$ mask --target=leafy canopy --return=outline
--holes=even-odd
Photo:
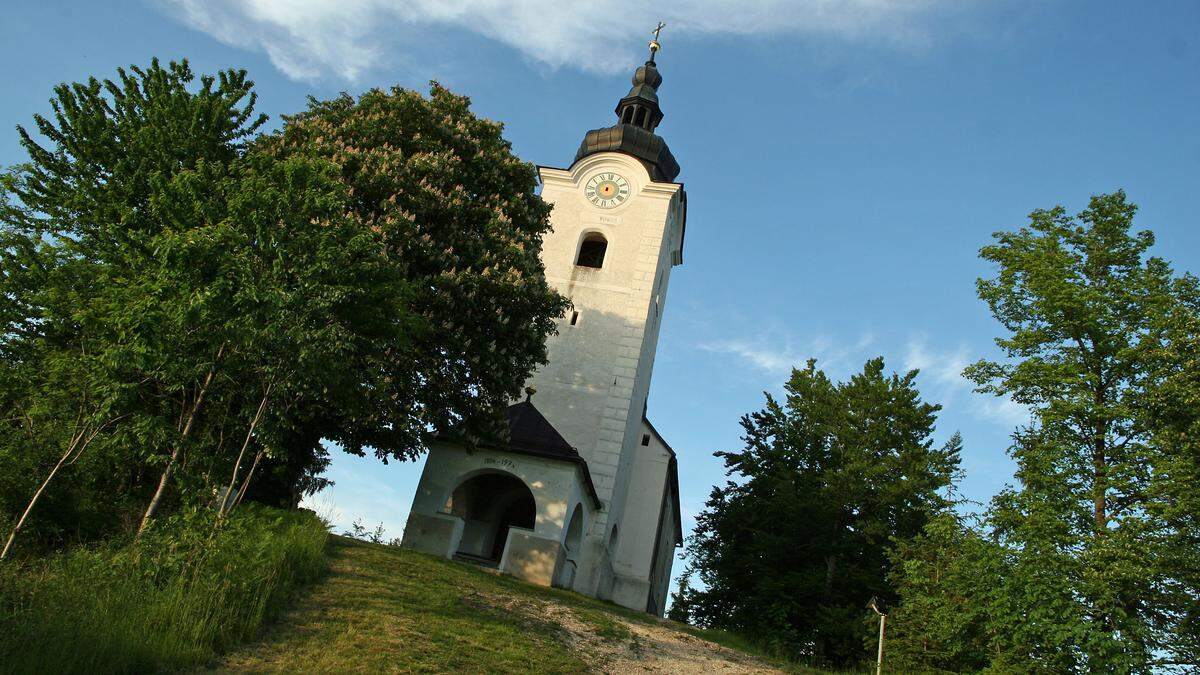
[[[897,615],[898,650],[908,656],[910,667],[1007,672],[1151,672],[1197,662],[1200,565],[1197,560],[1200,459],[1200,364],[1196,330],[1200,323],[1200,284],[1190,275],[1176,275],[1165,260],[1148,254],[1155,239],[1149,231],[1132,232],[1135,208],[1120,191],[1096,197],[1075,217],[1060,207],[1032,212],[1027,227],[999,234],[980,254],[999,268],[995,277],[978,281],[978,293],[1007,332],[996,340],[1007,360],[978,362],[965,372],[983,391],[1007,396],[1031,409],[1033,422],[1015,432],[1010,452],[1017,463],[1017,485],[993,499],[981,530],[959,523],[928,531],[915,545],[899,552],[897,579],[904,602]],[[970,606],[957,617],[936,607]]]
[[[690,617],[698,623],[759,636],[773,647],[796,656],[840,665],[855,664],[867,656],[863,643],[872,632],[864,609],[871,596],[895,599],[887,580],[887,551],[893,540],[917,536],[931,516],[947,508],[944,492],[957,472],[961,442],[956,434],[946,445],[935,447],[931,438],[939,406],[923,402],[915,385],[916,373],[885,375],[883,359],[877,357],[844,383],[833,383],[811,360],[805,369],[793,369],[782,403],[768,393],[765,409],[743,417],[744,450],[717,453],[735,479],[713,489],[688,548],[691,564],[705,587],[684,597]]]
[[[409,283],[408,307],[419,321],[379,369],[394,394],[362,417],[331,416],[322,427],[326,435],[354,454],[372,447],[380,457],[410,458],[423,449],[429,430],[455,430],[468,437],[503,433],[497,412],[518,395],[520,387],[534,367],[545,361],[545,341],[568,302],[547,286],[540,257],[542,237],[549,229],[549,206],[536,195],[536,171],[513,155],[499,124],[473,116],[467,100],[434,83],[428,98],[404,89],[372,90],[355,99],[347,95],[328,101],[311,101],[308,111],[287,118],[282,133],[263,139],[261,150],[278,160],[299,155],[336,163],[354,199],[353,211],[362,226],[380,235],[387,260]]]
[[[535,366],[545,360],[544,339],[568,303],[546,285],[539,255],[550,208],[536,196],[535,170],[513,156],[499,125],[473,116],[468,101],[434,84],[429,97],[398,88],[311,104],[274,134],[258,135],[265,118],[254,114],[254,87],[241,70],[196,78],[187,63],[153,63],[105,80],[56,87],[49,117],[35,116],[37,134],[19,130],[31,161],[7,172],[0,184],[0,322],[0,399],[8,413],[0,428],[0,520],[16,521],[27,507],[34,514],[29,526],[48,542],[71,533],[88,538],[130,525],[142,504],[144,528],[162,505],[211,501],[218,493],[252,494],[287,506],[325,483],[318,475],[327,462],[323,441],[337,441],[348,451],[401,459],[415,458],[432,432],[496,433],[500,412]],[[82,432],[87,448],[72,443]]]

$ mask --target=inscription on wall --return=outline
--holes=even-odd
[[[581,224],[585,226],[590,225],[620,226],[623,222],[623,217],[618,215],[589,213],[584,215],[581,219]]]
[[[487,457],[482,460],[485,465],[491,465],[501,467],[508,469],[515,470],[517,467],[516,463],[511,459],[503,457]]]

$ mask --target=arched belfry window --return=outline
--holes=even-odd
[[[580,247],[576,265],[581,266],[595,268],[602,268],[607,248],[607,241],[600,233],[592,233],[587,235]]]

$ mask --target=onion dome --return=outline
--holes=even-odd
[[[575,157],[575,162],[591,154],[603,152],[619,152],[633,156],[643,163],[654,181],[673,182],[681,170],[664,140],[654,132],[664,116],[660,108],[657,89],[663,81],[655,62],[655,54],[659,47],[657,38],[650,43],[650,58],[633,73],[632,86],[627,95],[620,100],[616,107],[617,123],[612,126],[588,131]]]

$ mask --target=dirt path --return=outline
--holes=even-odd
[[[312,588],[257,642],[242,646],[209,667],[216,672],[567,673],[780,673],[760,659],[694,636],[674,624],[639,615],[571,593],[535,587],[469,566],[396,549],[334,538],[330,574]]]
[[[782,672],[757,658],[684,632],[669,622],[632,621],[618,615],[610,615],[611,625],[596,625],[594,620],[579,616],[578,610],[559,602],[518,595],[494,595],[483,600],[508,611],[553,622],[563,630],[562,640],[570,650],[580,655],[592,672],[620,674],[625,673],[775,673]]]

